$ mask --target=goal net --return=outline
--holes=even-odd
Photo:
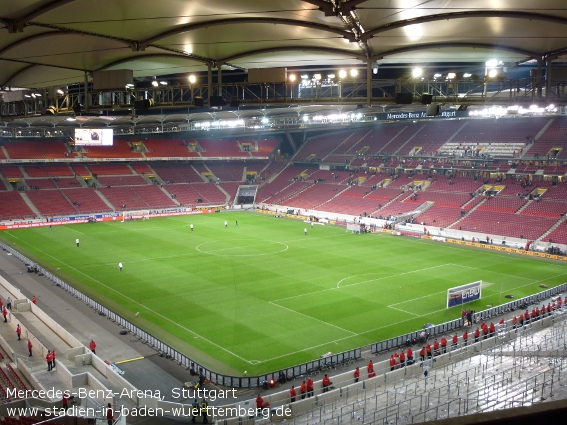
[[[477,300],[481,298],[482,279],[468,284],[448,289],[447,294],[447,308],[463,304],[469,302]]]
[[[347,223],[347,226],[346,231],[349,232],[349,231],[353,233],[360,233],[360,224],[351,224]]]

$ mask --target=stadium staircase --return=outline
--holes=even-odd
[[[33,211],[35,215],[39,217],[43,215],[41,213],[38,209],[29,198],[27,194],[25,192],[21,192],[20,194],[25,203],[27,204],[29,208]]]
[[[337,191],[337,192],[334,196],[329,199],[326,200],[317,205],[310,209],[317,209],[327,203],[336,198],[340,195],[346,191],[351,187],[349,186],[347,186],[342,189],[343,190]],[[337,185],[337,189],[341,187]]]
[[[422,131],[424,127],[422,127],[419,129],[402,144],[393,154],[394,155],[401,151],[405,146],[409,143]]]
[[[297,153],[298,149],[296,144],[293,138],[290,133],[286,131],[285,134],[292,148],[294,153]]]
[[[516,212],[516,214],[519,214],[524,210],[531,204],[535,201],[532,200],[528,200],[528,202],[527,202],[519,208]]]
[[[0,180],[4,186],[5,186],[6,190],[11,191],[13,190],[13,187],[12,186],[4,176],[0,173]]]
[[[5,146],[1,145],[0,144],[0,149],[2,152],[5,158],[9,158],[8,153],[6,150]]]
[[[456,221],[447,227],[451,228],[456,225],[464,219],[471,213],[477,209],[478,207],[486,202],[486,199],[483,199],[482,201],[477,204],[471,209],[466,212],[466,214]],[[465,209],[466,205],[474,201],[475,197],[463,205],[461,209]]]
[[[543,234],[533,242],[543,242],[545,237],[546,237],[559,227],[560,225],[564,223],[566,219],[565,217],[561,217],[558,221]]]

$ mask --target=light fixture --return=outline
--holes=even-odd
[[[336,76],[333,72],[332,74],[328,74],[328,78],[331,80],[333,80]]]
[[[194,84],[195,83],[197,79],[195,75],[193,74],[192,74],[188,76],[188,79],[190,84]]]
[[[40,93],[36,92],[35,94],[34,92],[35,97],[41,97],[42,95]]]
[[[450,80],[455,78],[456,77],[456,73],[452,72],[451,72],[447,74],[447,79],[449,79]]]
[[[152,82],[152,86],[157,87],[159,84],[157,80],[153,80]]]
[[[321,74],[318,73],[313,75],[313,79],[317,81],[321,80]]]
[[[67,119],[66,117],[66,121],[76,121],[76,118],[72,117],[68,117]]]
[[[61,89],[57,89],[57,93],[60,95],[64,95],[64,91]]]
[[[486,67],[494,67],[498,65],[498,60],[494,59],[490,60],[489,60],[485,62]]]
[[[498,72],[498,70],[496,69],[490,69],[488,73],[488,77],[491,78],[495,78],[497,76]]]
[[[304,80],[308,80],[309,78],[309,76],[307,75],[303,75],[300,77]]]
[[[288,78],[289,78],[289,81],[293,83],[294,82],[295,82],[297,77],[296,76],[295,74],[290,74]]]
[[[422,76],[423,72],[423,69],[419,67],[416,67],[412,69],[412,75],[414,78],[418,78]]]
[[[339,78],[343,79],[345,78],[347,74],[346,70],[341,69],[339,72]]]
[[[356,77],[358,74],[358,70],[354,68],[350,70],[350,76],[352,77]]]
[[[160,84],[165,86],[169,84],[168,83],[167,81],[160,81]]]
[[[473,75],[469,73],[468,73],[464,73],[463,76],[463,78],[469,78]]]
[[[438,73],[434,74],[434,78],[436,78],[434,79],[442,77],[442,74]]]
[[[132,83],[128,83],[124,86],[127,88],[133,88],[134,86],[134,84]],[[62,92],[59,94],[63,94]]]

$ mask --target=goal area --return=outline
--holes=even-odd
[[[460,286],[457,287],[449,288],[447,292],[447,308],[463,304],[480,299],[481,295],[482,280],[477,281]]]

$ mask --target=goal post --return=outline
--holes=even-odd
[[[347,232],[351,231],[353,233],[360,233],[360,224],[353,224],[347,223],[347,227],[346,230]]]
[[[468,284],[448,289],[447,294],[447,308],[463,304],[480,299],[481,297],[482,279]]]

